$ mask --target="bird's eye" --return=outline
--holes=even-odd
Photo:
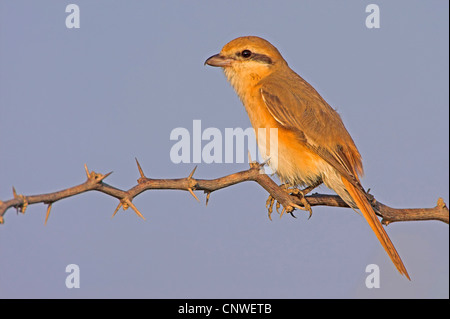
[[[252,54],[253,53],[249,50],[243,50],[241,53],[242,57],[247,58],[249,58]]]

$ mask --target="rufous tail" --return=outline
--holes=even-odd
[[[365,195],[362,191],[358,189],[343,177],[342,176],[342,180],[348,192],[369,224],[372,229],[386,251],[399,272],[404,275],[410,280],[411,280],[407,271],[399,255],[394,246],[383,227],[371,205]]]

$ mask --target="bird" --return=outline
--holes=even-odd
[[[360,178],[364,174],[361,155],[340,116],[309,83],[291,69],[277,48],[265,39],[255,36],[241,36],[225,44],[219,53],[212,56],[205,61],[205,65],[222,68],[227,79],[236,92],[245,108],[254,129],[277,129],[277,152],[267,159],[267,163],[280,179],[288,185],[299,186],[306,186],[304,194],[322,183],[339,195],[350,207],[361,212],[400,274],[411,280],[402,260],[371,205],[369,195],[361,185]],[[257,138],[257,142],[261,155],[268,154],[266,145]]]

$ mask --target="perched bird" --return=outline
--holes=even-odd
[[[307,186],[306,190],[309,191],[322,183],[336,192],[350,207],[360,210],[399,272],[410,279],[404,264],[378,218],[359,179],[363,172],[361,156],[352,138],[346,129],[339,115],[319,94],[312,86],[290,68],[276,47],[262,38],[254,36],[247,36],[237,38],[226,44],[219,53],[208,58],[204,63],[211,66],[222,67],[226,76],[244,105],[254,130],[276,128],[278,133],[278,153],[268,158],[268,164],[281,180],[292,186]],[[261,155],[267,154],[267,146],[258,140]]]

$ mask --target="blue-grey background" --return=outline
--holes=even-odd
[[[157,178],[186,177],[196,164],[173,164],[170,159],[170,132],[178,126],[192,130],[192,120],[201,119],[203,128],[250,127],[250,123],[242,105],[220,70],[204,66],[202,62],[233,38],[244,35],[258,35],[268,39],[279,49],[293,69],[311,83],[333,107],[337,108],[363,156],[366,174],[363,183],[380,201],[394,207],[434,207],[439,196],[449,203],[449,85],[448,1],[441,1],[168,1],[0,1],[0,201],[12,198],[12,185],[21,194],[30,195],[56,191],[85,181],[84,163],[97,172],[115,171],[105,182],[125,190],[132,187],[139,177],[134,158],[138,158],[147,176]],[[349,209],[317,207],[310,221],[303,212],[269,221],[265,207],[267,193],[255,183],[244,183],[213,193],[208,208],[204,204],[205,195],[197,193],[203,203],[196,202],[189,193],[181,191],[147,191],[133,201],[148,220],[139,219],[130,208],[110,218],[119,201],[102,193],[90,192],[54,203],[48,224],[44,226],[45,204],[30,205],[24,216],[9,209],[0,228],[0,298],[434,298],[449,298],[449,226],[438,221],[395,223],[386,228],[411,274],[412,282],[399,275],[363,218]],[[199,164],[195,177],[214,178],[248,168],[247,164]],[[71,2],[80,5],[81,29],[67,29],[65,6]],[[381,29],[368,29],[365,25],[367,4],[378,3],[381,13]],[[375,263],[380,267],[381,288],[366,289],[366,265]],[[66,265],[74,263],[80,267],[80,289],[66,289]]]

